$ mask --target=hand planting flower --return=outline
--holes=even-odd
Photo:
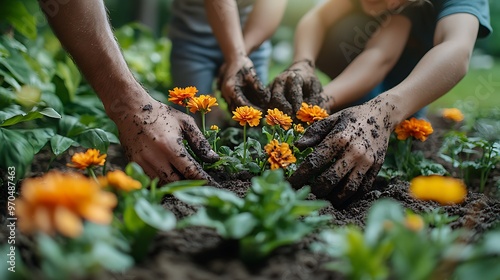
[[[296,159],[292,152],[292,151],[287,143],[280,143],[274,139],[268,144],[264,148],[269,157],[268,161],[270,164],[271,170],[281,168],[285,169],[287,167],[291,164],[296,162]]]
[[[309,125],[315,122],[316,121],[321,120],[329,116],[326,110],[316,105],[310,105],[304,102],[301,105],[301,107],[297,113],[296,116],[298,119],[308,124]]]
[[[414,197],[421,200],[430,200],[435,201],[443,205],[446,205],[462,203],[465,199],[467,194],[467,190],[465,185],[462,180],[443,176],[434,175],[430,176],[420,176],[413,179],[410,183],[409,193]]]
[[[83,229],[82,222],[82,218],[94,223],[101,224],[109,224],[113,217],[112,210],[118,202],[114,194],[104,191],[95,181],[80,174],[68,173],[66,174],[52,171],[42,177],[26,179],[23,183],[21,196],[16,201],[16,214],[19,220],[19,226],[22,231],[29,234],[39,231],[49,234],[53,234],[58,232],[65,236],[74,237],[81,235]]]
[[[176,87],[172,90],[169,90],[169,96],[168,101],[169,101],[175,104],[186,107],[190,99],[194,97],[198,91],[196,87],[192,86],[191,86],[184,88],[180,88]]]
[[[442,117],[445,119],[450,120],[456,122],[460,122],[464,120],[464,116],[462,112],[457,108],[447,108],[442,110]]]

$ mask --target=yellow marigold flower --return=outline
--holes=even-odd
[[[262,117],[262,112],[252,107],[246,106],[241,106],[243,107],[238,107],[234,112],[233,110],[233,115],[232,119],[236,121],[238,121],[241,126],[246,126],[244,125],[249,124],[251,127],[258,126]]]
[[[211,130],[215,130],[218,131],[219,129],[220,128],[216,125],[212,125],[210,128]]]
[[[421,141],[425,141],[429,135],[433,133],[433,129],[431,124],[427,120],[421,119],[411,118],[410,120],[406,120],[401,123],[395,128],[395,132],[399,140],[405,140],[411,136]]]
[[[294,130],[298,133],[302,133],[300,134],[304,133],[305,129],[304,128],[301,124],[294,124],[293,126]]]
[[[424,221],[422,217],[421,216],[416,214],[411,213],[407,215],[405,219],[405,226],[409,229],[413,231],[417,232],[423,229],[424,225]]]
[[[455,108],[445,108],[447,109],[443,109],[442,114],[443,118],[457,122],[461,122],[464,118],[464,116],[462,112],[459,109]]]
[[[297,113],[297,118],[302,121],[307,123],[309,125],[316,121],[323,119],[329,116],[325,109],[323,109],[320,107],[316,105],[310,105],[304,102],[302,102],[301,107]]]
[[[201,113],[206,113],[211,111],[211,107],[214,106],[218,105],[216,98],[208,95],[199,95],[201,96],[191,98],[188,102],[187,106],[190,110],[190,112],[195,113],[199,111],[203,112]]]
[[[287,143],[280,143],[274,138],[270,143],[265,146],[265,150],[269,157],[268,160],[271,166],[272,170],[280,168],[285,168],[291,164],[296,162],[296,159]]]
[[[168,101],[173,102],[171,103],[177,104],[182,106],[186,106],[189,100],[195,96],[198,91],[196,87],[191,86],[184,88],[180,88],[176,87],[172,90],[169,90],[169,96]]]
[[[277,125],[281,126],[284,130],[288,130],[291,126],[292,124],[292,120],[289,116],[278,109],[274,108],[276,109],[270,110],[272,109],[268,109],[266,117],[266,121],[268,125],[272,126]]]
[[[117,189],[127,192],[134,190],[142,189],[142,184],[138,181],[132,178],[122,171],[120,170],[114,170],[116,171],[111,171],[106,174],[106,177],[99,177],[99,181],[102,186],[111,186]]]
[[[411,180],[409,190],[411,195],[416,198],[422,200],[433,200],[443,205],[456,204],[463,202],[465,200],[467,193],[466,187],[462,180],[436,175],[429,176],[420,176]]]
[[[79,169],[86,169],[90,167],[97,166],[103,166],[105,162],[105,160],[107,156],[106,154],[100,155],[100,154],[99,150],[95,149],[88,149],[86,152],[76,153],[73,155],[71,159],[72,163],[67,164],[68,167],[71,167]]]
[[[95,180],[86,177],[80,174],[70,173],[61,173],[57,171],[51,171],[42,177],[25,179],[23,183],[21,195],[16,201],[16,214],[18,218],[20,230],[28,234],[33,232],[40,231],[50,234],[58,232],[65,236],[72,237],[76,237],[80,235],[83,229],[82,222],[82,218],[95,223],[102,224],[109,224],[113,216],[112,209],[116,206],[117,202],[115,195],[109,192],[102,190]]]

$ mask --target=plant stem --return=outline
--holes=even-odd
[[[243,148],[244,148],[243,151],[243,164],[247,163],[246,162],[247,143],[246,134],[246,129],[247,125],[245,123],[243,130],[243,136],[244,140],[243,138],[244,143]]]
[[[87,170],[89,176],[93,178],[97,183],[98,181],[94,171],[92,167],[88,167]]]
[[[205,118],[205,114],[207,113],[203,112],[201,114],[202,124],[202,128],[203,134],[206,138],[206,129]]]

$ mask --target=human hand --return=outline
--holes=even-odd
[[[329,111],[329,108],[325,108],[325,106],[328,102],[328,98],[323,95],[323,88],[315,73],[315,68],[311,60],[302,60],[294,63],[286,70],[276,77],[270,86],[271,92],[271,99],[269,108],[277,108],[289,115],[295,117],[296,113],[300,109],[302,102],[312,105],[317,105]]]
[[[224,64],[221,68],[219,77],[218,86],[221,91],[222,96],[228,104],[230,110],[232,111],[241,106],[250,106],[262,109],[269,103],[270,97],[270,92],[259,79],[256,72],[252,61],[247,56],[243,56],[233,63],[228,64]]]
[[[206,180],[209,185],[218,185],[203,169],[201,165],[191,157],[183,143],[184,138],[194,153],[205,162],[213,163],[219,160],[219,156],[211,149],[210,145],[197,126],[193,118],[164,104],[149,98],[146,102],[142,103],[135,109],[122,109],[121,117],[115,121],[119,130],[120,140],[129,160],[136,162],[143,168],[146,174],[153,178],[158,177],[163,184],[184,179],[201,180]]]
[[[312,191],[317,197],[329,199],[334,207],[340,207],[358,191],[369,191],[384,161],[390,135],[393,128],[393,123],[390,116],[395,107],[382,102],[378,97],[362,105],[348,108],[334,114],[327,118],[312,124],[295,144],[300,149],[316,146],[313,152],[308,155],[289,179],[294,188],[299,188],[306,184],[310,184]]]

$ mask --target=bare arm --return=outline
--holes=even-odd
[[[249,54],[260,46],[264,41],[268,39],[273,35],[280,23],[286,7],[287,0],[257,0],[253,7],[253,9],[248,18],[243,29],[243,35],[246,52]]]
[[[342,108],[362,97],[382,81],[397,62],[406,44],[411,28],[411,21],[404,16],[394,15],[386,22],[368,42],[362,53],[356,57],[342,73],[327,85],[324,88],[325,94],[330,97],[329,109],[333,106],[337,109]]]
[[[303,16],[298,25],[295,34],[294,45],[295,49],[294,56],[294,61],[299,61],[308,60],[314,62],[318,55],[328,28],[353,9],[353,4],[348,0],[329,0],[313,8]]]
[[[73,0],[63,4],[59,4],[57,13],[46,10],[47,18],[53,29],[63,45],[73,58],[85,77],[95,90],[102,101],[108,115],[117,124],[121,143],[126,152],[129,159],[138,163],[150,177],[159,177],[162,182],[170,182],[186,178],[191,179],[205,179],[213,185],[217,184],[188,153],[182,143],[183,138],[187,140],[194,152],[205,161],[212,162],[218,160],[218,155],[210,149],[210,145],[196,125],[193,118],[154,100],[137,82],[129,70],[111,31],[107,18],[103,0]],[[42,9],[46,6],[44,0],[38,1]]]
[[[439,21],[436,28],[434,42],[434,47],[425,55],[406,79],[397,86],[387,92],[385,97],[390,103],[395,105],[398,109],[394,116],[394,122],[398,123],[446,93],[451,89],[464,77],[467,72],[471,54],[475,44],[479,27],[479,22],[477,18],[470,14],[461,13],[448,16]]]

